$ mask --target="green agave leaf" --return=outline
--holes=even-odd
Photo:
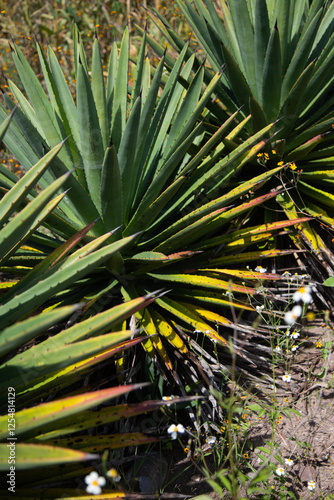
[[[17,393],[23,392],[24,390],[33,391],[35,385],[52,375],[75,363],[90,359],[92,356],[100,354],[114,345],[127,339],[132,335],[132,331],[125,331],[123,332],[115,332],[99,336],[69,345],[64,345],[57,336],[52,338],[53,342],[48,342],[47,347],[42,343],[15,356],[1,366],[0,371],[1,380],[6,380],[5,384],[0,382],[0,386],[4,391],[10,381]]]
[[[245,115],[249,113],[249,99],[252,94],[249,85],[244,76],[244,75],[239,67],[226,47],[223,44],[222,48],[227,71],[231,87],[233,90],[238,100],[238,104],[239,106],[243,105],[243,110],[245,111]]]
[[[169,252],[173,251],[180,243],[180,241],[188,245],[197,241],[204,235],[208,237],[220,226],[237,216],[251,209],[255,206],[277,195],[277,192],[273,192],[255,199],[229,210],[225,208],[216,210],[205,216],[181,230],[160,244],[155,249],[156,251]]]
[[[45,134],[39,122],[35,112],[32,106],[28,100],[14,82],[9,79],[8,81],[9,87],[11,93],[14,97],[20,108],[29,121],[33,124],[34,130],[35,128],[37,133],[41,136],[44,141],[38,144],[32,144],[32,148],[37,148],[42,146],[42,143],[46,141]],[[15,102],[9,97],[9,94],[4,94],[4,100],[9,109],[14,109]]]
[[[129,30],[126,26],[123,36],[117,68],[117,74],[114,86],[112,110],[111,129],[111,135],[112,136],[117,152],[125,129],[127,110],[127,85],[124,83],[128,81],[129,51]]]
[[[108,129],[110,130],[113,104],[113,97],[116,80],[117,71],[118,63],[118,57],[117,44],[115,40],[112,45],[109,61],[108,68],[107,84],[106,93],[106,99],[108,122]]]
[[[105,150],[108,144],[109,138],[109,132],[106,102],[106,95],[104,79],[100,49],[96,32],[93,45],[91,80],[91,86],[98,118],[99,122],[99,127],[101,131],[103,150]]]
[[[21,322],[17,322],[13,326],[3,329],[0,334],[0,355],[4,356],[10,351],[14,352],[14,350],[33,339],[40,333],[47,330],[51,326],[61,321],[68,316],[74,313],[79,307],[77,304],[72,306],[67,306],[59,308],[55,310],[44,312],[40,314]]]
[[[252,120],[252,122],[253,130],[256,132],[262,129],[266,126],[267,122],[267,120],[263,110],[259,103],[251,96],[250,99],[249,103]]]
[[[13,248],[26,234],[29,227],[34,221],[39,214],[39,213],[47,204],[52,197],[65,182],[71,174],[69,173],[61,177],[42,192],[17,215],[0,230],[0,259],[4,259]]]
[[[130,215],[130,210],[136,190],[137,172],[135,161],[138,131],[140,123],[141,105],[141,97],[139,96],[134,104],[125,127],[120,143],[118,154],[119,171],[121,176],[123,193],[122,191],[123,206],[122,209],[124,222],[127,223]],[[113,210],[118,210],[115,206]]]
[[[300,75],[293,87],[286,98],[281,108],[280,113],[284,126],[284,133],[285,135],[289,129],[290,131],[298,117],[298,111],[304,94],[306,90],[311,77],[314,71],[315,63],[311,62]]]
[[[213,247],[217,247],[223,244],[228,248],[232,248],[241,245],[249,245],[252,241],[256,242],[260,240],[257,237],[263,233],[265,234],[265,240],[274,234],[274,231],[278,230],[310,220],[310,217],[303,217],[289,220],[277,221],[271,223],[250,227],[236,231],[231,232],[226,235],[214,237],[201,245],[197,245],[198,250],[204,250]],[[252,238],[254,235],[254,241]]]
[[[79,279],[104,262],[112,255],[117,252],[131,241],[134,237],[129,237],[106,246],[73,262],[69,259],[60,265],[56,272],[51,272],[49,276],[32,286],[0,307],[0,316],[3,326],[7,325],[28,313],[40,305],[70,284]]]
[[[297,137],[293,139],[288,143],[286,149],[288,153],[291,150],[296,148],[310,139],[311,139],[317,135],[325,132],[331,130],[333,121],[332,115],[328,115],[325,117],[323,119],[315,124],[312,124],[310,127],[303,131],[297,131],[299,132]]]
[[[26,289],[31,287],[31,285],[37,282],[43,275],[44,279],[48,275],[52,274],[56,269],[54,266],[66,256],[74,246],[79,243],[94,225],[96,221],[93,222],[74,235],[67,241],[63,244],[55,248],[55,250],[40,262],[25,276],[21,280],[11,291],[7,293],[4,299],[6,301]],[[71,260],[68,263],[74,262],[76,258],[80,258],[91,251],[95,249],[107,239],[106,237],[100,237],[99,239],[95,240],[71,256]]]
[[[293,53],[294,48],[292,45],[294,42],[294,38],[298,37],[299,33],[292,33],[292,29],[299,29],[301,22],[299,18],[300,14],[302,14],[304,10],[304,0],[294,2],[293,6],[289,0],[282,0],[278,3],[276,0],[272,2],[273,8],[271,19],[271,25],[272,27],[277,23],[279,33],[281,49],[282,72],[283,76],[285,74],[289,63],[290,53]],[[303,6],[299,9],[300,3]]]
[[[315,59],[313,58],[319,57],[322,51],[327,44],[329,37],[330,39],[330,34],[333,30],[334,20],[334,6],[331,2],[330,5],[327,5],[327,8],[323,17],[313,46],[313,50],[310,56],[310,59]]]
[[[17,44],[15,44],[12,54],[13,59],[20,77],[35,113],[41,129],[45,135],[51,148],[52,148],[59,144],[64,138],[61,134],[58,126],[55,114],[42,86],[36,76]],[[64,148],[59,154],[60,161],[61,159],[69,170],[72,166],[71,162]]]
[[[261,98],[262,107],[267,118],[268,122],[272,122],[278,117],[280,108],[281,86],[282,71],[281,64],[281,58],[280,37],[276,25],[271,32],[263,67],[263,74]]]
[[[66,137],[66,133],[63,121],[58,118],[61,113],[58,104],[59,100],[56,96],[57,90],[54,83],[50,67],[45,55],[41,49],[41,48],[37,43],[37,50],[39,57],[43,73],[45,85],[46,85],[47,91],[57,122],[57,126],[62,137]],[[70,161],[73,163],[71,153],[68,142],[66,142],[65,147]]]
[[[185,138],[195,123],[200,113],[204,108],[206,102],[209,98],[214,89],[207,88],[205,93],[206,99],[199,103],[199,99],[202,87],[204,71],[202,66],[197,72],[190,84],[181,101],[181,105],[178,113],[176,114],[164,148],[164,156],[161,163],[164,163],[171,154],[171,151],[175,151],[175,150]],[[220,79],[220,72],[219,77],[216,75],[215,80]]]
[[[164,274],[150,273],[150,277],[151,276],[156,279],[173,283],[182,283],[187,285],[196,286],[214,289],[219,290],[230,290],[234,292],[250,294],[254,294],[254,289],[249,287],[237,285],[215,278],[206,275],[184,274]],[[162,301],[157,299],[156,301],[159,305]]]
[[[114,434],[95,436],[85,436],[85,439],[73,437],[62,438],[47,442],[58,447],[70,447],[79,450],[93,452],[100,452],[104,450],[106,446],[106,442],[108,442],[108,449],[116,449],[128,446],[138,446],[158,441],[159,438],[152,436],[148,436],[141,432],[128,432],[115,435]]]
[[[199,289],[197,290],[186,290],[182,288],[173,287],[173,294],[181,297],[188,301],[199,303],[201,303],[202,306],[207,303],[212,305],[216,305],[229,308],[234,307],[235,309],[239,309],[253,311],[254,308],[244,303],[238,301],[234,299],[230,300],[228,296],[224,299],[221,293],[205,290],[205,292]]]
[[[315,199],[317,203],[321,202],[321,203],[330,208],[334,208],[334,196],[331,192],[327,192],[313,186],[303,181],[299,181],[298,186],[301,192],[308,195],[309,196],[313,199]]]
[[[47,374],[43,379],[34,383],[33,392],[28,389],[20,393],[20,404],[17,409],[24,408],[34,403],[38,397],[42,400],[48,397],[48,396],[53,389],[63,389],[81,380],[83,376],[97,365],[126,350],[133,347],[137,344],[143,341],[143,338],[137,338],[127,341],[121,342],[112,347],[105,350],[100,354],[96,354],[81,361],[77,361],[51,374]]]
[[[63,464],[73,462],[78,462],[97,459],[98,455],[73,450],[66,448],[42,444],[22,443],[16,443],[11,446],[15,446],[15,469],[19,470],[32,469],[38,467],[43,467],[58,464]],[[9,449],[8,444],[0,444],[0,470],[4,470],[8,471],[8,465]]]
[[[68,138],[74,165],[80,172],[80,167],[82,167],[80,134],[77,117],[77,110],[70,91],[62,71],[55,55],[50,46],[48,48],[48,58],[54,84],[54,94],[57,100],[58,108],[60,112],[66,133],[69,137]],[[81,182],[84,179],[80,178]]]
[[[145,28],[142,38],[138,56],[136,63],[134,80],[133,83],[133,88],[131,96],[130,109],[130,113],[135,102],[142,92],[142,87],[145,86],[145,73],[146,67],[145,60],[149,61],[146,57],[146,37],[147,33]],[[144,103],[146,99],[146,95],[144,95],[143,102]],[[148,89],[145,90],[144,94],[147,94]]]
[[[266,52],[270,36],[269,20],[266,0],[256,0],[255,5],[255,14],[254,19],[255,23],[254,28],[254,68],[257,92],[254,97],[259,101],[262,94],[263,70],[264,63],[266,55]]]
[[[320,9],[309,24],[306,23],[303,30],[292,59],[283,80],[281,93],[283,103],[305,67],[317,33],[321,20],[322,12]]]
[[[299,251],[294,249],[288,250],[273,249],[271,250],[259,250],[252,252],[243,252],[236,256],[234,252],[232,255],[228,255],[216,258],[211,261],[211,265],[217,266],[233,264],[238,262],[243,263],[250,261],[254,261],[259,262],[260,259],[267,258],[273,258],[287,255],[291,254],[295,251],[297,252]]]
[[[27,171],[40,160],[49,149],[42,138],[34,128],[31,123],[23,114],[18,108],[5,137],[5,143]],[[98,217],[98,213],[88,194],[73,175],[68,178],[65,188],[70,190],[60,204],[60,208],[65,212],[66,216],[62,212],[62,218],[68,218],[67,222],[71,221],[72,225],[75,224],[78,230],[83,224],[87,224]],[[69,171],[66,167],[57,157],[50,162],[50,167],[39,181],[39,184],[45,189],[57,178]],[[97,234],[102,234],[101,222],[94,228]],[[4,119],[7,115],[0,106],[0,117],[1,115]],[[58,226],[66,227],[68,225],[58,219]],[[37,196],[37,193],[32,192],[32,196]],[[10,106],[14,107],[14,102]],[[73,234],[74,230],[69,235]]]
[[[37,130],[32,119],[32,114],[27,111],[23,112],[18,107],[17,110],[4,139],[5,144],[9,147],[19,162],[28,170],[40,160],[44,156],[48,149],[44,138]],[[51,167],[48,171],[45,172],[43,177],[40,181],[41,186],[44,188],[55,180]],[[6,93],[4,95],[4,100],[9,110],[15,109],[15,104]],[[0,107],[2,120],[8,116],[6,109],[1,105]],[[32,109],[29,103],[28,106]]]
[[[243,63],[246,78],[249,85],[252,90],[252,93],[256,95],[256,82],[255,77],[254,54],[254,32],[253,23],[250,16],[248,3],[243,0],[234,0],[228,2],[237,38],[239,49]]]
[[[133,390],[137,390],[146,384],[134,384],[126,386],[110,388],[97,391],[82,395],[69,397],[55,401],[40,404],[40,405],[17,412],[15,416],[16,422],[16,436],[20,436],[20,439],[26,439],[40,435],[42,432],[46,432],[49,428],[53,429],[61,426],[66,419],[71,418],[73,423],[73,416],[85,411]],[[0,439],[7,439],[8,431],[8,415],[0,416]]]
[[[123,418],[127,418],[147,412],[156,410],[165,405],[167,401],[153,401],[149,400],[130,405],[126,404],[114,406],[109,406],[96,411],[82,409],[82,411],[77,413],[74,421],[73,416],[64,417],[60,423],[64,427],[54,430],[54,425],[46,424],[43,428],[43,434],[35,437],[40,441],[53,439],[65,435],[95,427],[105,424],[117,421]],[[174,402],[177,404],[203,398],[196,396],[179,398]],[[144,384],[139,384],[134,386],[127,386],[120,388],[113,389],[124,390],[121,394],[144,386]],[[79,400],[85,396],[77,396]],[[101,403],[96,403],[96,405]]]
[[[123,192],[122,181],[118,158],[114,144],[111,141],[106,150],[102,166],[101,191],[101,200],[102,216],[106,230],[112,230],[122,225],[123,221]]]
[[[76,324],[57,334],[57,342],[64,344],[68,344],[80,341],[85,339],[88,337],[93,337],[98,334],[104,334],[113,327],[120,324],[126,319],[136,312],[152,303],[157,293],[152,293],[134,299],[97,314],[77,324]],[[49,339],[43,342],[43,350],[47,349],[53,345],[53,339]]]
[[[182,11],[183,14],[189,23],[191,27],[193,27],[197,37],[204,49],[206,54],[208,54],[210,60],[213,66],[214,71],[218,70],[222,63],[222,61],[217,60],[216,54],[214,50],[212,50],[212,40],[208,31],[207,25],[205,21],[196,11],[187,0],[183,1],[181,0],[177,0],[178,5]]]
[[[285,162],[292,161],[298,161],[308,155],[308,153],[314,149],[323,139],[327,134],[319,134],[305,143],[301,145],[297,148],[290,152],[285,158]]]
[[[85,70],[80,58],[79,60],[77,78],[77,97],[78,119],[80,134],[82,154],[85,174],[90,195],[93,202],[100,215],[101,213],[100,187],[101,181],[101,171],[104,155],[104,150],[99,120],[88,74]]]
[[[0,143],[1,143],[9,126],[12,119],[16,110],[16,108],[14,108],[9,116],[1,123],[0,128]]]
[[[58,154],[64,143],[62,142],[48,153],[33,167],[20,179],[17,182],[6,194],[1,200],[0,205],[0,225],[3,225],[18,208],[22,200],[28,195],[30,191],[37,183],[40,178],[48,167],[51,160]],[[12,115],[9,116],[10,120]]]
[[[135,223],[128,226],[125,231],[124,234],[130,233],[134,231],[141,231],[147,229],[150,225],[163,210],[167,204],[178,192],[183,184],[187,181],[187,176],[182,176],[184,177],[180,177],[174,182],[164,191],[161,194],[138,218]]]

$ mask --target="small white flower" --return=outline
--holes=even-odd
[[[315,489],[316,485],[316,483],[312,480],[313,481],[309,481],[308,484],[308,489],[311,491]]]
[[[282,276],[285,277],[290,277],[291,275],[291,273],[287,271],[283,272]]]
[[[265,306],[263,305],[259,306],[258,304],[256,307],[256,312],[260,314],[264,308]]]
[[[289,459],[285,459],[285,464],[291,467],[291,465],[292,467],[294,463],[291,459],[287,458]]]
[[[291,332],[289,331],[291,330],[287,330],[286,335],[287,336],[289,337]]]
[[[302,307],[299,305],[297,305],[293,307],[291,311],[286,312],[284,319],[287,324],[291,324],[291,325],[296,322],[299,317],[301,316],[302,312]]]
[[[182,433],[181,434],[185,432],[185,430],[182,424],[177,424],[179,425],[172,424],[168,429],[168,434],[171,434],[171,437],[174,441],[177,437],[177,434],[180,433]]]
[[[202,330],[196,329],[195,331],[194,329],[194,333],[203,333]]]
[[[280,467],[276,469],[276,474],[280,476],[286,475],[285,474],[285,469],[282,467]]]
[[[255,269],[255,271],[262,273],[266,273],[267,271],[267,269],[262,267],[263,266],[257,266]]]
[[[106,482],[105,478],[98,475],[97,471],[92,471],[89,475],[85,477],[85,483],[87,484],[86,491],[88,493],[92,494],[97,495],[101,494],[102,490],[103,489],[101,487],[105,486]]]
[[[282,378],[284,382],[288,382],[288,384],[291,380],[291,375],[287,374],[285,374]]]
[[[276,348],[274,350],[275,352],[280,353],[281,351],[281,347],[280,346],[276,346]]]
[[[292,352],[294,352],[300,347],[297,345],[293,345],[291,349]]]
[[[291,334],[291,338],[296,339],[300,337],[300,333],[298,332],[294,332]]]
[[[109,470],[106,475],[111,478],[113,482],[119,482],[121,479],[121,477],[117,470],[114,468],[113,468]]]
[[[172,400],[177,399],[180,397],[178,396],[170,395],[172,396],[164,396],[163,395],[162,400],[169,402],[168,404],[167,402],[167,406],[169,406],[171,404]]]
[[[306,304],[309,304],[312,300],[311,292],[311,288],[308,286],[304,286],[306,287],[302,287],[293,294],[293,300],[297,302],[301,300],[303,302]]]
[[[217,438],[215,436],[211,436],[210,434],[206,440],[207,443],[209,444],[213,444],[215,443]]]

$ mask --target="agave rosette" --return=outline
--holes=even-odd
[[[170,57],[163,53],[158,68],[152,68],[146,55],[146,36],[144,32],[132,86],[128,82],[129,60],[129,34],[126,28],[120,48],[113,44],[105,83],[97,37],[93,43],[92,72],[89,71],[80,36],[74,26],[74,52],[77,93],[74,101],[54,53],[49,46],[47,57],[37,45],[47,94],[17,45],[12,48],[12,53],[26,96],[9,80],[9,86],[14,100],[8,95],[4,96],[5,105],[11,110],[17,101],[18,107],[5,136],[5,143],[29,173],[45,155],[57,150],[38,179],[39,189],[28,195],[23,204],[37,197],[62,175],[68,175],[63,185],[66,192],[44,224],[52,233],[37,231],[29,236],[29,245],[7,258],[3,269],[26,275],[5,295],[0,312],[1,322],[9,325],[40,306],[65,306],[86,299],[85,314],[89,316],[106,308],[116,296],[130,301],[163,288],[169,292],[159,297],[143,311],[137,311],[136,316],[146,333],[155,335],[142,343],[153,358],[157,351],[170,371],[173,366],[166,350],[168,343],[185,353],[187,348],[178,331],[178,326],[204,331],[211,339],[228,346],[218,326],[233,327],[231,320],[221,313],[221,305],[229,312],[231,301],[223,295],[232,291],[237,298],[231,304],[235,308],[253,310],[248,298],[254,293],[258,277],[255,272],[246,285],[221,276],[215,269],[232,255],[248,250],[254,260],[282,254],[280,249],[259,250],[258,243],[267,241],[282,228],[305,222],[305,217],[256,226],[249,224],[249,214],[276,197],[280,189],[256,196],[256,191],[284,170],[282,165],[266,168],[246,181],[230,182],[266,145],[275,126],[269,123],[263,128],[247,136],[251,116],[243,117],[238,110],[228,116],[213,99],[220,87],[222,75],[219,69],[208,84],[204,86],[207,70],[203,64],[197,67],[194,55],[188,57],[189,45],[185,45],[175,63],[170,67]],[[90,225],[80,240],[80,248],[69,256],[57,249],[62,241],[69,241]],[[1,168],[2,191],[13,189],[17,182],[15,175]],[[48,263],[54,249],[60,257],[48,268]],[[7,119],[8,110],[2,105],[0,109],[1,120]],[[224,118],[219,126],[209,124],[212,117],[216,120]],[[235,141],[242,133],[246,139],[238,145]]]

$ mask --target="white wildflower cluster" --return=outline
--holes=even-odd
[[[84,478],[86,485],[86,492],[92,495],[100,495],[102,491],[102,487],[106,486],[106,479],[98,474],[96,471],[93,471]],[[119,482],[122,478],[116,469],[112,468],[106,474],[114,483]]]
[[[312,302],[311,287],[309,286],[303,286],[297,290],[293,295],[293,300],[296,302],[301,302],[308,305]],[[290,325],[294,324],[302,315],[303,310],[302,305],[298,304],[293,307],[291,311],[287,311],[285,315],[285,322]]]
[[[315,489],[316,485],[316,483],[312,480],[308,482],[308,488],[311,492],[312,491]]]
[[[297,290],[293,293],[293,299],[297,304],[294,305],[291,310],[287,311],[284,317],[285,323],[291,326],[295,324],[301,317],[303,313],[303,305],[309,305],[312,301],[312,291],[310,286],[302,286]],[[294,340],[300,338],[300,333],[297,331],[292,331],[292,333],[289,329],[286,333],[287,336]],[[291,352],[296,352],[300,346],[294,344],[291,348]],[[303,278],[307,275],[299,276],[297,275],[297,278]],[[283,275],[287,276],[285,273]]]

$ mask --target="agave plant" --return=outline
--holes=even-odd
[[[74,68],[77,85],[76,99],[72,97],[54,52],[49,46],[47,56],[37,44],[45,84],[43,88],[17,45],[12,48],[12,55],[26,95],[10,80],[9,87],[13,98],[5,93],[0,115],[4,121],[17,103],[17,108],[3,141],[30,174],[43,157],[57,151],[38,181],[38,187],[28,196],[33,202],[62,176],[67,176],[63,186],[67,191],[44,223],[47,232],[40,230],[29,236],[29,247],[8,256],[4,269],[24,276],[4,295],[0,313],[1,324],[9,326],[40,308],[66,306],[85,300],[84,318],[88,318],[116,303],[148,295],[163,287],[166,292],[135,315],[146,337],[141,344],[152,359],[158,358],[185,395],[180,376],[189,380],[189,373],[175,373],[172,357],[173,349],[195,362],[187,346],[187,334],[198,330],[227,348],[231,346],[226,338],[234,327],[249,332],[249,328],[231,320],[230,309],[254,311],[249,299],[255,292],[259,280],[277,276],[231,268],[230,264],[282,255],[294,250],[275,247],[259,248],[259,242],[265,242],[281,230],[306,221],[305,217],[256,225],[249,224],[249,214],[281,193],[280,187],[255,197],[256,191],[287,168],[283,165],[265,168],[247,180],[230,181],[234,176],[255,159],[269,141],[276,125],[270,124],[246,137],[252,115],[244,118],[238,110],[228,115],[214,98],[221,85],[222,71],[217,71],[206,87],[202,84],[208,72],[203,64],[197,66],[194,55],[187,56],[190,44],[185,45],[171,68],[171,57],[164,53],[157,68],[152,67],[146,56],[146,32],[143,38],[131,86],[129,80],[129,35],[126,28],[119,51],[116,42],[112,46],[106,80],[103,72],[97,36],[93,45],[91,73],[88,67],[80,35],[74,26]],[[2,168],[2,189],[13,190],[18,182],[15,175]],[[64,253],[73,241],[80,242],[83,246],[64,259]],[[245,140],[237,145],[240,134],[245,134]]]
[[[133,338],[134,331],[117,331],[125,320],[140,309],[148,306],[156,298],[151,294],[117,305],[75,324],[78,314],[82,317],[85,303],[57,307],[48,298],[63,295],[73,282],[77,282],[119,250],[130,238],[97,248],[110,237],[110,232],[74,251],[94,225],[95,221],[70,238],[42,260],[17,283],[11,276],[9,281],[1,281],[2,290],[9,289],[2,303],[2,317],[0,337],[0,386],[0,469],[7,472],[7,488],[1,491],[1,496],[6,499],[8,490],[25,499],[28,484],[30,488],[43,484],[43,490],[37,490],[43,497],[60,495],[58,488],[49,488],[51,482],[68,495],[77,495],[77,489],[66,489],[62,467],[67,466],[66,482],[81,481],[92,468],[92,461],[100,463],[100,452],[113,450],[121,447],[146,445],[156,441],[157,437],[138,431],[115,433],[114,423],[122,419],[159,409],[165,401],[145,401],[129,404],[119,404],[121,396],[142,388],[142,384],[132,384],[110,387],[110,381],[101,379],[103,368],[113,357],[122,355],[146,338]],[[53,220],[52,212],[67,193],[63,193],[51,199],[68,178],[70,173],[61,176],[29,201],[29,193],[61,149],[62,143],[49,152],[7,191],[0,202],[0,258],[4,271],[7,263],[16,258],[17,253],[26,251],[26,258],[30,262],[28,242],[36,243],[36,232],[46,218]],[[13,117],[12,113],[0,127],[1,141]],[[97,432],[101,424],[114,432],[98,436]],[[111,406],[110,402],[116,397],[119,403]],[[44,302],[49,302],[49,308],[39,307]],[[106,456],[104,467],[109,463]],[[177,401],[188,401],[188,397]]]
[[[210,64],[206,69],[206,81],[208,85],[218,68],[224,67],[220,85],[215,89],[223,111],[227,116],[239,109],[246,118],[250,113],[251,119],[238,137],[226,144],[233,152],[240,141],[260,130],[271,122],[275,122],[271,139],[260,154],[257,171],[261,172],[263,167],[270,169],[282,162],[290,166],[281,177],[281,184],[285,189],[264,213],[267,221],[275,220],[277,212],[283,210],[289,219],[308,214],[328,228],[323,233],[318,224],[301,223],[299,227],[299,239],[293,237],[295,245],[300,249],[309,248],[321,261],[324,274],[332,274],[333,260],[328,244],[331,239],[328,234],[334,220],[332,185],[333,181],[333,91],[334,81],[332,71],[334,52],[333,28],[334,24],[334,6],[332,1],[284,0],[223,0],[217,3],[199,0],[176,0],[199,44],[191,49],[187,46],[187,56],[197,53],[196,68],[200,65],[201,52],[206,55]],[[152,18],[174,49],[181,53],[187,45],[154,8]],[[148,38],[149,43],[159,55],[164,51],[154,39]],[[254,175],[255,161],[251,170],[243,168],[243,176]],[[313,270],[317,277],[321,278],[320,266],[314,262]],[[172,68],[175,63],[170,57],[169,63]]]

